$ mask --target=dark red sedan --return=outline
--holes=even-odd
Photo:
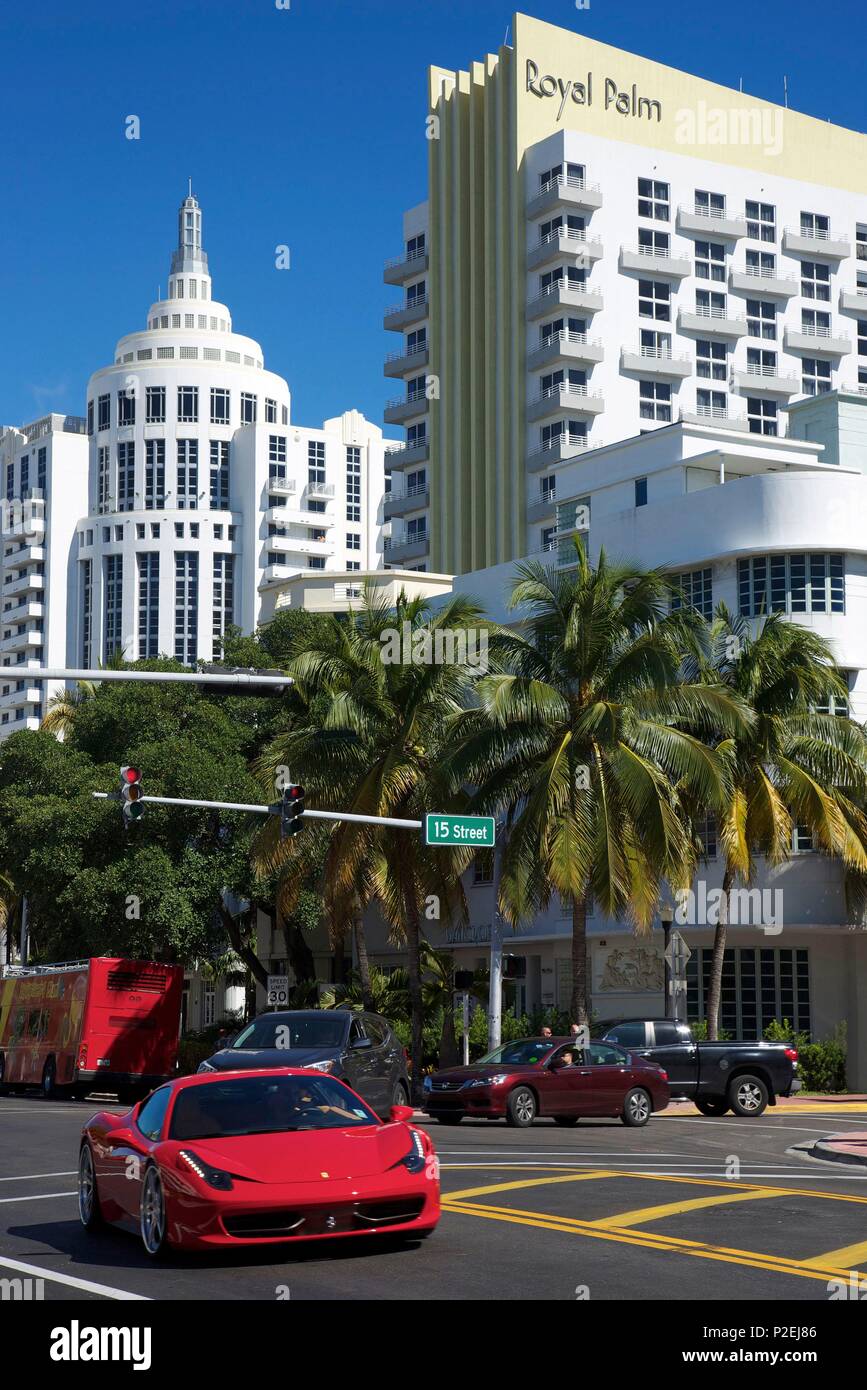
[[[427,1133],[411,1124],[412,1108],[395,1105],[385,1123],[343,1082],[315,1070],[269,1069],[195,1075],[169,1082],[126,1113],[99,1112],[84,1125],[79,1154],[79,1206],[81,1221],[89,1232],[108,1222],[139,1231],[147,1255],[157,1258],[169,1248],[191,1250],[348,1236],[376,1237],[385,1233],[418,1239],[432,1232],[440,1217],[438,1167],[433,1145]]]
[[[526,1127],[538,1117],[550,1116],[559,1125],[572,1126],[582,1117],[619,1117],[626,1126],[644,1126],[653,1112],[665,1108],[669,1101],[668,1074],[661,1068],[608,1043],[593,1041],[583,1048],[564,1038],[528,1038],[504,1044],[471,1066],[443,1070],[425,1078],[425,1112],[443,1124],[457,1124],[465,1116],[489,1119],[505,1118],[511,1126]]]

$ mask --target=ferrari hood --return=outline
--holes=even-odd
[[[276,1184],[317,1181],[325,1177],[340,1180],[366,1177],[384,1172],[406,1155],[411,1143],[409,1129],[402,1123],[343,1129],[301,1131],[185,1141],[179,1148],[189,1149],[214,1166],[251,1181]]]

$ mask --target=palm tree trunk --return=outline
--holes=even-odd
[[[267,988],[268,972],[266,968],[260,960],[253,949],[242,940],[241,931],[238,920],[232,917],[221,900],[218,906],[218,910],[232,948],[243,961],[254,978],[263,988]]]
[[[723,897],[715,933],[712,963],[706,1006],[706,1019],[709,1040],[718,1040],[722,978],[727,929],[729,896],[734,876],[727,865],[723,878],[722,889]]]
[[[572,966],[571,1022],[583,1025],[589,1023],[589,1002],[588,998],[586,960],[587,956],[586,939],[587,895],[586,891],[580,898],[572,898],[572,948],[571,952]]]
[[[422,1097],[423,1037],[423,1024],[424,1018],[421,973],[420,928],[419,913],[412,879],[410,878],[404,895],[406,927],[407,959],[411,1026],[411,1044],[410,1048],[411,1068],[411,1099],[415,1102],[420,1102]]]
[[[353,930],[356,956],[363,1002],[365,1010],[372,1011],[373,1007],[369,961],[363,917],[360,909],[354,920]]]

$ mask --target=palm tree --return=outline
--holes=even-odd
[[[754,711],[754,720],[728,740],[727,751],[732,771],[731,796],[721,818],[719,839],[724,859],[721,912],[716,929],[706,1012],[709,1038],[717,1039],[729,896],[737,878],[747,885],[754,879],[756,855],[764,855],[769,865],[779,865],[791,856],[794,827],[807,827],[825,853],[839,856],[846,868],[861,876],[867,873],[867,819],[860,808],[867,786],[867,738],[862,728],[848,718],[816,712],[816,707],[848,695],[848,687],[835,665],[829,644],[818,634],[775,613],[760,620],[755,627],[720,604],[709,632],[707,655],[697,671],[717,685],[722,684]]]
[[[425,600],[409,600],[402,592],[394,609],[368,595],[343,621],[335,618],[310,649],[296,656],[287,669],[310,704],[311,719],[277,737],[262,763],[263,774],[271,777],[280,764],[292,770],[292,778],[304,782],[311,806],[371,816],[421,821],[427,811],[445,809],[440,771],[449,723],[462,710],[476,670],[466,662],[429,660],[445,634],[480,627],[481,611],[465,597],[455,597],[434,614]],[[467,911],[459,876],[468,865],[472,851],[427,849],[418,831],[343,821],[334,826],[326,864],[327,889],[338,900],[356,890],[375,896],[395,937],[406,943],[411,1017],[413,1084],[417,1090],[421,1079],[423,1007],[421,962],[422,920],[425,911],[461,921]],[[409,633],[413,646],[398,655],[423,659],[394,659],[394,636]]]
[[[694,842],[680,813],[682,796],[695,795],[705,806],[723,807],[727,795],[725,760],[702,741],[703,732],[741,730],[750,718],[738,696],[708,682],[683,683],[678,677],[684,649],[694,649],[700,620],[693,612],[669,613],[671,585],[662,572],[609,563],[603,551],[594,569],[576,538],[576,563],[570,571],[529,561],[518,566],[510,604],[521,612],[521,629],[498,634],[491,645],[503,669],[482,679],[476,688],[481,707],[456,717],[452,733],[458,744],[444,763],[455,784],[475,784],[474,806],[495,813],[510,809],[511,825],[500,865],[499,902],[504,916],[514,924],[546,906],[555,892],[568,907],[572,921],[572,1018],[587,1022],[586,919],[591,897],[609,917],[629,917],[638,931],[649,929],[663,878],[676,885],[690,881]]]
[[[325,1009],[346,1008],[369,1011],[382,1016],[391,1021],[403,1022],[409,1018],[408,975],[406,969],[398,969],[389,973],[376,967],[371,967],[367,986],[363,988],[359,973],[353,972],[348,982],[327,987],[320,993],[320,1006]]]
[[[45,731],[53,734],[62,742],[72,729],[76,712],[96,694],[97,683],[82,679],[74,689],[64,688],[54,694],[49,701],[45,716],[40,727]]]

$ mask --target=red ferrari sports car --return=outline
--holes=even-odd
[[[79,1210],[82,1223],[89,1232],[107,1222],[138,1229],[147,1255],[156,1258],[170,1248],[191,1250],[388,1232],[418,1238],[431,1234],[440,1216],[438,1159],[427,1133],[411,1125],[412,1108],[395,1105],[385,1123],[343,1082],[317,1071],[285,1068],[199,1074],[168,1082],[126,1113],[99,1112],[83,1126],[79,1163]]]

